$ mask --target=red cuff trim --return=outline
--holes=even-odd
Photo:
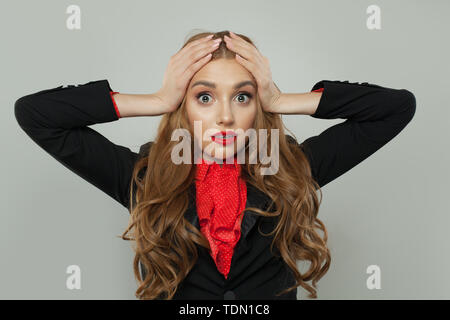
[[[118,93],[120,92],[110,91],[110,94],[115,110],[118,117],[119,118],[121,118],[121,116],[118,108],[116,104],[115,100],[113,96],[113,94]]]
[[[312,92],[321,92],[325,89],[323,88],[318,88],[320,89],[312,90]]]

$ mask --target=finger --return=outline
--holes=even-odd
[[[254,76],[255,80],[261,79],[260,78],[261,74],[260,71],[261,69],[257,67],[258,66],[254,63],[246,59],[238,54],[237,53],[235,58],[237,62],[241,64]]]
[[[229,31],[229,33],[231,37],[231,38],[244,41],[246,42],[248,41],[246,41],[242,38],[233,32],[231,31]]]
[[[182,75],[182,76],[186,82],[190,81],[190,80],[195,73],[211,59],[212,55],[212,53],[210,53],[208,54],[196,62],[190,65],[185,71]]]
[[[216,41],[212,40],[192,48],[190,52],[186,53],[176,64],[176,67],[180,67],[183,68],[183,72],[191,65],[209,53],[217,49],[220,43],[220,41]]]
[[[182,49],[186,48],[187,49],[191,48],[208,41],[209,40],[211,40],[214,35],[215,34],[212,34],[205,36],[190,42]]]
[[[214,40],[209,40],[191,48],[188,51],[180,53],[178,59],[173,61],[173,66],[174,70],[177,70],[176,74],[180,74],[184,73],[187,68],[192,64],[212,51],[216,50],[218,48],[218,44],[214,46]]]
[[[232,37],[225,36],[227,40],[229,39],[231,43],[234,43],[239,44],[244,47],[249,49],[253,54],[263,60],[263,58],[261,53],[255,46],[236,34],[231,31],[230,32],[230,36]]]
[[[239,43],[235,42],[231,40],[227,40],[226,43],[227,47],[231,50],[237,53],[243,57],[248,60],[253,60],[255,59],[251,57],[255,55],[254,54],[251,50],[249,50],[248,46],[243,45]]]
[[[261,61],[261,55],[257,49],[252,45],[246,41],[245,40],[239,41],[225,36],[224,39],[226,39],[226,43],[228,48],[238,53],[243,57],[248,60],[254,59],[253,60],[257,59]],[[253,56],[254,58],[251,57]]]
[[[211,40],[199,46],[192,50],[193,51],[190,56],[191,62],[192,63],[196,61],[204,56],[209,53],[216,50],[219,46],[222,40],[223,39],[219,38],[217,39]]]
[[[187,44],[181,49],[178,52],[175,56],[176,58],[191,50],[192,48],[202,44],[209,41],[214,35],[215,34],[211,34],[211,35],[206,36],[195,40],[190,42]]]
[[[247,51],[260,61],[262,62],[263,61],[263,57],[259,50],[252,44],[237,35],[231,31],[230,32],[231,37],[227,37],[227,39],[230,43],[236,47],[241,46],[242,48],[246,48]]]
[[[230,31],[230,37],[226,36],[226,35],[224,36],[228,38],[226,39],[230,39],[235,42],[240,44],[249,46],[254,47],[252,44],[242,38]]]

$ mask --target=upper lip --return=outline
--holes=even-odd
[[[225,131],[220,131],[212,135],[212,136],[216,137],[217,136],[221,136],[232,135],[236,136],[237,134],[232,130],[227,130]]]

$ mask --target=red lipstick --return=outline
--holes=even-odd
[[[211,136],[212,140],[217,143],[224,145],[227,145],[232,143],[236,141],[237,135],[234,131],[230,130],[225,130],[227,131],[222,131],[218,132]]]

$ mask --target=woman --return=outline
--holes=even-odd
[[[15,102],[15,115],[20,126],[40,146],[65,166],[115,199],[130,211],[130,223],[121,238],[135,241],[134,273],[139,283],[136,296],[142,299],[296,299],[297,287],[302,286],[315,299],[317,281],[327,272],[330,262],[326,228],[317,217],[320,202],[317,190],[357,165],[392,139],[410,122],[415,112],[415,96],[407,89],[393,89],[367,83],[351,83],[347,81],[325,80],[316,83],[310,93],[282,94],[272,80],[269,63],[247,36],[225,32],[195,34],[171,59],[165,73],[162,88],[153,94],[123,94],[112,90],[107,80],[92,81],[78,86],[61,86],[27,95]],[[141,146],[139,154],[114,143],[87,126],[92,124],[110,122],[126,117],[163,115],[155,140]],[[300,143],[294,137],[285,134],[280,114],[304,114],[320,119],[347,119]],[[261,174],[265,167],[262,162],[251,163],[248,155],[256,149],[242,133],[251,129],[259,132],[265,128],[268,134],[266,145],[269,151],[276,145],[277,169],[274,174]],[[173,152],[180,141],[172,141],[174,130],[189,132],[190,161],[180,163],[175,161]],[[297,269],[296,260],[310,261],[309,269],[303,274]],[[237,156],[246,150],[245,163],[236,162]],[[201,122],[200,137],[194,131],[197,120]],[[278,139],[272,144],[274,132],[278,133]],[[196,145],[204,152],[199,158]],[[231,131],[232,137],[221,136]],[[126,237],[131,230],[134,237]]]

